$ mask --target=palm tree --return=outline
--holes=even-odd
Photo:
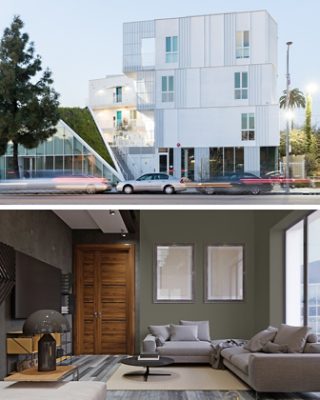
[[[289,101],[289,109],[300,108],[305,108],[306,106],[306,98],[304,94],[297,88],[290,90]],[[287,91],[285,90],[283,96],[281,96],[280,101],[280,108],[284,109],[287,108]]]

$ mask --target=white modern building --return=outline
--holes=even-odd
[[[187,17],[128,23],[124,24],[123,39],[123,75],[108,77],[90,82],[89,105],[106,141],[111,145],[121,165],[135,176],[152,171],[168,172],[178,177],[187,176],[193,179],[205,178],[237,171],[259,173],[275,169],[277,164],[277,150],[280,141],[279,128],[279,109],[277,95],[277,24],[267,11],[245,12]]]

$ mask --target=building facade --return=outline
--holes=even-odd
[[[266,11],[245,12],[208,15],[128,23],[124,24],[123,37],[123,75],[90,82],[90,106],[102,128],[105,138],[115,149],[134,175],[154,171],[167,172],[178,177],[187,176],[192,179],[206,178],[228,173],[245,171],[258,174],[276,169],[277,161],[277,150],[280,141],[279,128],[279,111],[277,95],[277,24]],[[120,93],[122,97],[118,103]]]
[[[45,141],[35,148],[31,149],[27,149],[23,146],[19,146],[19,158],[18,158],[20,174],[21,177],[30,178],[46,176],[51,174],[72,175],[87,175],[106,178],[113,182],[117,182],[123,178],[122,174],[110,165],[91,147],[75,132],[65,123],[61,119],[57,126],[57,132],[50,138]],[[5,180],[15,178],[13,163],[13,146],[9,143],[5,155],[0,157],[0,179]]]

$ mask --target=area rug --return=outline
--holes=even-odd
[[[163,373],[170,373],[170,376],[149,376],[147,382],[143,381],[143,376],[123,376],[124,374],[137,371],[144,371],[143,368],[121,365],[107,381],[107,386],[108,390],[169,390],[179,391],[180,390],[224,390],[230,391],[235,390],[249,390],[249,388],[241,381],[228,371],[224,370],[216,370],[208,366],[171,366],[164,368],[151,369],[150,372]]]

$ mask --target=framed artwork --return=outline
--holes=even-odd
[[[205,303],[216,302],[239,302],[244,301],[244,245],[208,245],[206,248],[206,261],[204,278],[205,276]]]
[[[154,250],[154,289],[153,293],[154,299],[154,303],[194,303],[194,246],[189,244],[156,244]]]

